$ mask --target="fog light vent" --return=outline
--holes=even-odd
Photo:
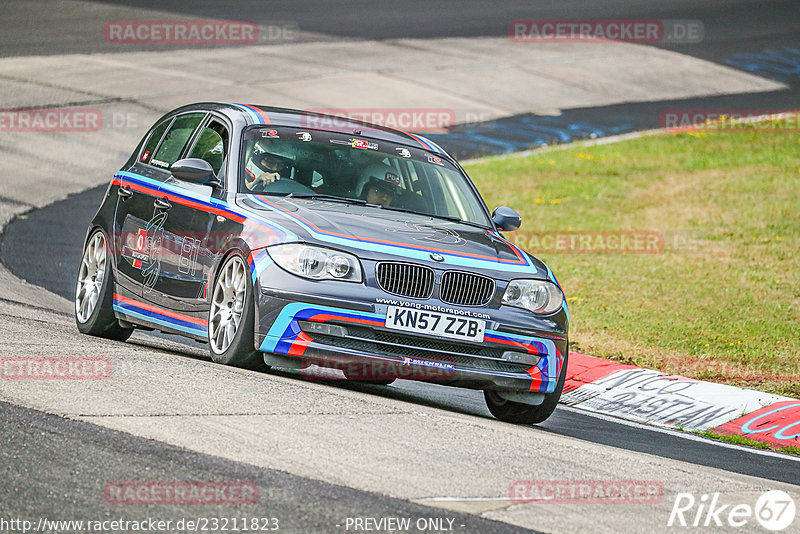
[[[515,351],[506,351],[502,354],[501,358],[507,362],[528,365],[534,365],[538,364],[541,359],[539,355],[532,354],[519,352]]]
[[[346,327],[319,322],[303,321],[297,321],[300,327],[305,333],[325,335],[336,337],[348,337],[348,331]]]

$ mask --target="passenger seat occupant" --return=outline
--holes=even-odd
[[[367,167],[360,178],[359,183],[361,185],[359,194],[360,198],[365,199],[368,203],[384,206],[390,206],[395,197],[400,193],[400,185],[401,181],[400,177],[394,169],[388,165],[383,163],[376,163]]]
[[[245,168],[246,172],[245,181],[245,186],[252,191],[262,191],[265,187],[282,178],[289,178],[292,165],[292,160],[283,156],[267,152],[260,151],[253,154]]]

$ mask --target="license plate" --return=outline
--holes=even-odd
[[[432,335],[454,339],[478,342],[483,342],[485,330],[485,321],[477,319],[437,312],[389,306],[387,312],[385,323],[386,328]]]

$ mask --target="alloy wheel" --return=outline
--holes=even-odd
[[[75,306],[77,320],[82,323],[86,323],[94,311],[99,300],[101,290],[106,274],[107,255],[106,248],[106,241],[103,233],[97,231],[86,247],[79,271],[76,293]]]
[[[243,262],[238,256],[232,256],[218,276],[212,295],[211,309],[209,324],[209,339],[212,350],[219,354],[224,353],[231,345],[241,322],[244,308],[246,295],[247,271]]]

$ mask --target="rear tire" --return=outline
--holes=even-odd
[[[542,404],[535,406],[511,401],[504,399],[494,390],[484,390],[485,400],[488,408],[492,415],[501,421],[518,424],[539,424],[551,416],[557,406],[563,389],[566,375],[568,355],[565,353],[561,371],[554,392],[547,395]]]
[[[255,318],[253,288],[250,279],[250,272],[242,256],[236,253],[227,258],[220,269],[214,282],[208,325],[209,346],[212,360],[217,363],[255,370],[267,369],[260,351],[256,350],[254,344],[254,330]]]
[[[82,333],[119,341],[126,341],[133,332],[133,328],[125,328],[121,326],[113,311],[113,293],[114,289],[113,272],[110,259],[112,257],[105,234],[102,230],[97,229],[91,235],[87,241],[78,274],[75,301],[75,317],[78,330]]]

